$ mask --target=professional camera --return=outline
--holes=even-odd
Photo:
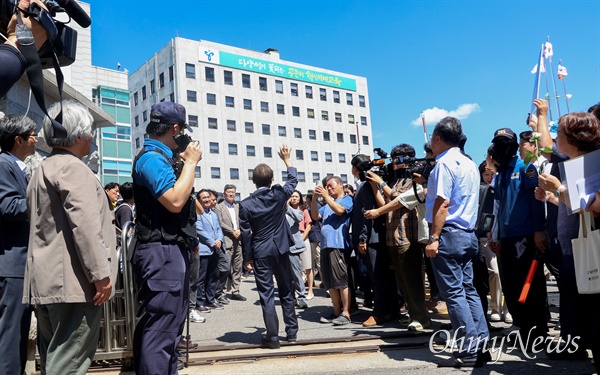
[[[391,161],[395,164],[403,164],[407,167],[401,168],[395,170],[395,174],[397,178],[412,178],[414,174],[418,174],[422,176],[426,181],[434,167],[432,163],[435,159],[424,158],[404,157],[399,157]]]

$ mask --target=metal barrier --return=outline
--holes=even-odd
[[[135,326],[135,319],[138,305],[135,295],[132,266],[128,260],[131,249],[129,247],[134,234],[134,226],[132,222],[126,222],[122,231],[117,230],[117,258],[119,262],[117,279],[114,286],[115,290],[114,296],[109,302],[105,303],[101,324],[99,342],[94,361],[121,360],[125,367],[130,367],[133,362],[133,337]]]

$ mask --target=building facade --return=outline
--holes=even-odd
[[[278,146],[285,144],[292,146],[292,163],[298,170],[299,190],[305,193],[328,175],[339,175],[344,182],[352,181],[350,159],[359,151],[371,155],[372,135],[366,78],[281,60],[277,51],[270,49],[263,53],[210,42],[175,38],[129,77],[129,84],[132,119],[132,146],[134,155],[141,151],[152,104],[161,101],[174,101],[182,104],[187,108],[188,122],[194,130],[192,137],[201,142],[203,158],[196,170],[195,188],[209,188],[221,191],[226,183],[236,184],[241,199],[256,189],[251,180],[252,169],[261,162],[273,167],[275,183],[281,183],[286,177],[285,167],[277,156]]]

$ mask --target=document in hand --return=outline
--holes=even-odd
[[[590,195],[594,196],[594,190],[600,190],[600,149],[566,161],[559,164],[559,168],[563,184],[567,187],[566,196],[568,204],[569,214],[579,212],[592,202],[589,198]]]

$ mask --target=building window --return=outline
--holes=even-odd
[[[137,106],[138,104],[138,92],[135,92],[133,96],[134,98],[134,106]]]
[[[285,112],[284,105],[282,104],[277,104],[277,114],[283,114],[281,115],[285,114]]]
[[[335,122],[337,122],[341,123],[342,121],[342,114],[337,112],[335,114]]]
[[[281,94],[283,94],[283,82],[280,80],[275,80],[276,93]]]
[[[215,82],[215,73],[214,68],[210,67],[205,67],[205,80],[208,82]]]
[[[237,144],[228,144],[228,151],[229,155],[237,155],[238,153],[238,148]]]
[[[312,174],[312,178],[313,182],[318,183],[320,182],[320,173],[314,172]]]
[[[293,116],[298,117],[300,116],[300,111],[299,107],[293,106],[292,107],[292,112]]]
[[[224,73],[224,84],[227,85],[233,85],[233,76],[232,71],[229,71],[225,70]]]
[[[207,93],[206,96],[207,104],[214,105],[216,105],[216,95],[211,93]]]
[[[290,83],[291,95],[294,96],[298,96],[298,84],[296,83]]]
[[[286,135],[286,127],[284,126],[278,126],[278,132],[279,136],[286,137],[287,133]]]
[[[342,143],[344,142],[344,138],[343,133],[337,133],[337,142],[342,142]]]
[[[248,174],[248,180],[252,180],[253,176],[253,169],[249,169],[247,170]]]
[[[299,160],[304,160],[304,157],[303,150],[296,150],[296,159]]]
[[[250,75],[246,74],[242,74],[242,87],[245,88],[251,88],[251,86]]]
[[[367,120],[365,116],[361,116],[360,122],[362,123],[360,124],[366,126],[367,124]]]
[[[259,89],[262,91],[268,91],[267,84],[267,79],[264,77],[259,77]]]
[[[189,126],[194,127],[198,127],[198,116],[196,115],[188,115],[188,122]]]
[[[272,148],[270,147],[264,147],[264,157],[267,158],[272,158]]]
[[[220,168],[218,167],[211,167],[211,178],[214,179],[220,179],[221,177]]]
[[[226,107],[231,107],[231,108],[235,107],[234,102],[234,97],[227,96],[225,97]]]
[[[215,142],[209,142],[209,152],[212,154],[219,154],[219,144]]]
[[[356,135],[352,134],[350,134],[350,143],[352,144],[356,144],[357,142],[357,140]]]
[[[318,152],[316,151],[312,151],[310,152],[311,156],[311,161],[318,161]]]
[[[325,161],[328,162],[332,162],[332,153],[330,152],[325,152]]]
[[[353,97],[351,93],[346,93],[346,97],[347,105],[353,105]]]
[[[328,119],[328,111],[322,110],[321,113],[322,120],[323,120],[327,121]]]
[[[139,116],[135,116],[134,120],[135,126],[136,127],[140,126],[139,125]]]
[[[309,139],[314,140],[316,140],[316,130],[312,129],[310,129],[308,130],[309,134]]]
[[[235,180],[239,180],[239,169],[237,168],[230,168],[230,179]]]
[[[249,145],[246,146],[247,156],[254,156],[256,155],[255,150],[255,146]]]
[[[195,78],[195,66],[196,65],[187,63],[185,64],[186,78],[196,79]]]
[[[294,128],[294,137],[297,138],[302,138],[302,136],[301,129],[299,128]]]
[[[156,92],[155,81],[156,80],[151,80],[150,84],[150,88],[151,94],[154,94]]]
[[[362,139],[362,144],[367,145],[369,145],[369,137],[367,136],[363,136]]]
[[[159,89],[164,87],[165,84],[164,79],[164,72],[163,72],[159,74]]]
[[[348,122],[349,124],[353,124],[353,125],[355,124],[355,120],[354,115],[350,114],[348,114]]]
[[[310,119],[314,119],[315,117],[314,113],[314,109],[310,108],[307,108],[307,117]]]
[[[175,98],[174,93],[171,93],[169,97],[170,97],[170,101],[173,102],[175,102]]]
[[[326,141],[330,141],[330,132],[328,131],[323,131],[323,140]]]
[[[254,127],[252,122],[245,122],[245,132],[248,133],[254,133]]]
[[[142,89],[142,101],[147,99],[147,97],[146,86],[143,86]]]
[[[313,97],[313,95],[312,86],[305,85],[305,92],[306,98],[308,98],[312,99]]]
[[[320,88],[320,100],[322,101],[326,101],[327,99],[326,89],[324,88]]]
[[[346,163],[346,158],[344,153],[339,153],[339,162],[342,163]]]
[[[236,131],[236,121],[234,120],[227,120],[227,130],[230,131]]]
[[[282,171],[282,181],[287,181],[287,177],[288,173],[287,171]]]
[[[365,97],[363,95],[359,95],[359,106],[362,107],[366,107],[365,101]]]
[[[297,178],[299,182],[305,182],[305,172],[298,172],[297,174]]]
[[[195,178],[201,178],[201,168],[200,166],[196,166],[195,169]]]
[[[252,110],[252,100],[250,99],[243,99],[243,106],[245,110]]]
[[[136,138],[135,142],[135,146],[136,148],[140,148],[140,139],[138,138]]]
[[[265,135],[269,135],[271,134],[270,129],[270,125],[268,124],[262,124],[262,134]]]
[[[348,179],[347,174],[342,174],[341,173],[340,178],[344,184],[348,183]]]
[[[171,83],[174,79],[174,71],[173,66],[170,66],[169,69],[169,80]]]
[[[261,102],[263,101],[260,102],[261,108],[261,112],[269,112],[269,103],[267,102]]]
[[[196,102],[197,100],[197,95],[196,91],[188,90],[187,91],[187,101],[192,102]]]
[[[145,109],[142,114],[142,116],[144,123],[148,121],[148,117],[147,112]]]
[[[208,128],[211,129],[217,129],[218,127],[217,122],[217,118],[208,117]]]
[[[340,103],[340,95],[339,91],[333,91],[333,99],[334,103]]]

